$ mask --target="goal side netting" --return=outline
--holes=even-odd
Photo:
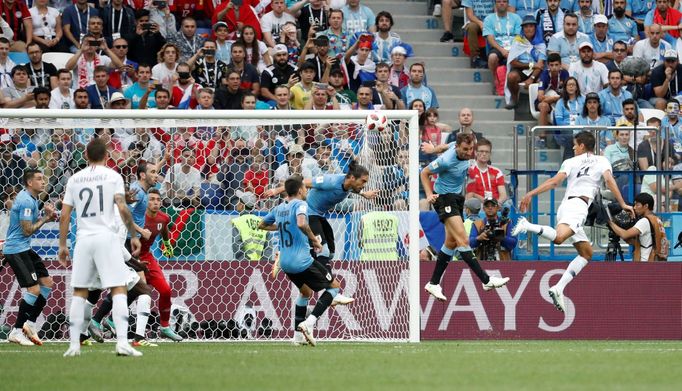
[[[318,321],[315,335],[321,340],[381,341],[419,341],[419,298],[418,125],[415,111],[386,111],[390,126],[381,132],[365,130],[366,111],[238,111],[26,110],[0,110],[0,143],[4,172],[1,180],[0,241],[6,238],[11,203],[21,189],[24,168],[35,167],[45,173],[46,187],[39,201],[59,204],[69,177],[86,165],[85,146],[92,137],[104,137],[110,150],[108,165],[122,175],[126,184],[134,183],[139,162],[159,166],[158,186],[162,197],[162,211],[170,217],[170,238],[175,253],[170,257],[164,256],[160,238],[150,247],[172,288],[171,326],[184,337],[195,340],[287,340],[293,337],[293,310],[298,291],[283,272],[273,273],[279,238],[276,231],[261,237],[253,233],[253,222],[243,216],[263,217],[282,201],[280,197],[266,197],[265,192],[295,173],[312,179],[322,175],[344,174],[353,158],[369,170],[369,181],[364,190],[378,190],[378,196],[371,201],[353,193],[325,215],[333,230],[335,250],[331,266],[345,296],[356,298],[352,305],[331,307]],[[58,222],[46,223],[32,238],[32,248],[44,259],[56,286],[37,324],[44,340],[68,339],[68,303],[70,299],[70,272],[55,261],[58,248]],[[22,292],[9,265],[0,271],[0,339],[14,323]],[[154,291],[147,336],[154,339],[159,331],[158,293]],[[135,303],[131,307],[131,331],[135,326]],[[68,245],[73,246],[75,230],[73,226]],[[310,302],[310,311],[317,301],[317,293]]]

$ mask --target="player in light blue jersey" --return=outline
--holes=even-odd
[[[302,344],[302,336],[312,346],[316,345],[312,331],[317,320],[332,303],[334,298],[339,292],[340,283],[333,277],[331,271],[325,266],[311,256],[311,245],[314,252],[318,252],[323,248],[319,238],[313,232],[308,223],[308,205],[305,201],[308,191],[301,176],[295,175],[288,178],[284,185],[287,196],[284,202],[278,206],[267,215],[259,225],[259,229],[279,232],[280,266],[287,276],[299,289],[300,294],[296,301],[295,312],[295,330],[301,334],[295,334],[294,343]],[[325,290],[318,300],[311,314],[305,318],[309,301],[313,293],[321,290]]]
[[[55,209],[49,203],[43,206],[44,215],[39,217],[40,212],[38,196],[45,190],[45,180],[43,174],[38,170],[30,168],[24,171],[23,180],[25,187],[16,197],[10,210],[10,221],[3,250],[5,261],[11,266],[20,287],[25,289],[14,326],[8,337],[8,341],[26,346],[43,345],[35,330],[35,321],[42,311],[53,288],[53,282],[40,256],[31,249],[31,236],[48,221],[54,221],[56,217]]]
[[[331,271],[329,263],[335,254],[335,245],[334,232],[330,224],[324,216],[340,202],[346,199],[350,193],[356,193],[367,199],[375,199],[379,192],[375,190],[362,191],[369,180],[369,171],[355,161],[350,162],[347,174],[338,174],[324,175],[304,180],[304,185],[311,190],[307,198],[310,211],[309,223],[314,234],[318,237],[323,247],[321,252],[312,256]],[[350,303],[354,300],[339,293],[335,298],[333,305]],[[266,197],[281,193],[285,188],[280,187],[267,192]]]
[[[156,184],[157,180],[157,169],[155,165],[144,162],[139,162],[137,169],[137,180],[130,185],[130,190],[134,193],[135,201],[128,204],[130,210],[135,224],[136,231],[143,239],[147,240],[151,235],[151,231],[145,228],[145,219],[148,202],[148,190]],[[130,242],[130,237],[125,241],[125,246],[128,251],[131,251]],[[132,268],[137,272],[143,272],[137,267]]]
[[[469,240],[464,227],[463,216],[464,197],[462,194],[465,190],[470,162],[475,143],[473,134],[460,133],[457,137],[456,144],[422,170],[420,177],[429,203],[433,205],[441,221],[445,226],[446,236],[443,246],[438,254],[437,262],[430,281],[425,285],[425,290],[439,300],[446,301],[439,282],[454,254],[465,261],[483,283],[483,288],[487,291],[503,286],[508,282],[509,278],[490,276],[482,269],[469,245]],[[435,183],[435,194],[431,188],[431,177],[434,173],[439,175]]]

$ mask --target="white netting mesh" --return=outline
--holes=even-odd
[[[408,181],[407,120],[391,119],[391,126],[383,132],[364,132],[363,119],[284,119],[269,118],[266,111],[261,119],[208,118],[198,119],[6,118],[1,125],[4,136],[0,190],[4,207],[0,213],[0,239],[4,239],[8,222],[8,207],[20,187],[24,167],[40,167],[46,175],[48,186],[41,200],[54,203],[61,198],[67,178],[84,165],[84,144],[95,134],[109,141],[111,156],[109,164],[123,175],[127,183],[134,181],[135,168],[141,160],[160,164],[159,184],[164,202],[163,210],[171,217],[170,231],[176,254],[170,259],[163,256],[158,242],[151,247],[172,287],[172,325],[185,337],[200,339],[232,338],[243,339],[283,339],[293,337],[293,305],[298,292],[283,273],[271,277],[273,261],[278,239],[275,234],[268,234],[258,260],[249,260],[240,228],[233,222],[241,215],[250,213],[259,216],[266,214],[280,200],[264,198],[263,192],[297,171],[305,177],[344,172],[353,157],[371,171],[367,189],[379,190],[379,196],[371,202],[353,194],[326,215],[335,234],[336,251],[332,267],[342,284],[342,293],[357,299],[352,305],[332,307],[318,322],[317,337],[330,339],[405,340],[409,337],[408,274]],[[44,338],[66,338],[69,272],[50,260],[47,266],[56,283],[56,288],[39,320]],[[0,274],[0,327],[9,327],[14,321],[21,293],[8,265]],[[54,259],[57,251],[58,223],[48,223],[33,237],[33,248],[45,259]],[[385,251],[376,249],[376,242],[395,241],[393,260],[386,260]],[[288,152],[295,143],[306,151],[303,160]],[[154,336],[159,323],[152,317],[148,336]],[[152,310],[157,312],[157,296],[154,292]],[[190,176],[183,171],[183,164],[192,167]],[[192,152],[183,157],[185,148]],[[361,248],[368,242],[370,250]]]

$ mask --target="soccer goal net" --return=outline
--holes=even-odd
[[[298,290],[274,265],[278,254],[278,233],[258,231],[256,222],[282,201],[281,197],[266,197],[267,190],[280,184],[293,173],[314,180],[323,175],[344,174],[353,159],[369,170],[369,180],[363,191],[376,190],[378,195],[372,200],[353,194],[327,211],[325,216],[333,232],[335,249],[330,267],[341,283],[341,294],[356,299],[351,305],[331,307],[317,322],[316,338],[338,340],[419,341],[419,306],[418,123],[415,111],[387,111],[389,124],[383,132],[365,129],[366,111],[264,111],[0,110],[0,151],[2,210],[0,214],[0,239],[5,239],[13,199],[22,188],[22,173],[27,166],[41,169],[47,183],[39,201],[58,205],[69,177],[86,165],[85,146],[92,137],[104,138],[110,151],[107,165],[120,173],[127,185],[136,181],[137,167],[142,162],[158,167],[157,184],[163,203],[161,210],[170,217],[169,235],[174,254],[165,257],[158,237],[151,249],[172,288],[171,326],[185,338],[199,340],[285,340],[293,337],[293,309]],[[56,286],[38,322],[42,339],[67,339],[70,272],[55,261],[58,248],[58,222],[45,224],[32,238],[32,247],[45,261]],[[22,292],[9,265],[0,272],[0,334],[13,325]],[[158,293],[154,291],[148,337],[156,338],[158,325]],[[134,330],[134,303],[131,307],[131,330]],[[310,301],[310,311],[315,304],[317,295]]]

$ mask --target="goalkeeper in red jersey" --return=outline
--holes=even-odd
[[[151,233],[147,239],[141,237],[141,248],[139,257],[140,261],[146,265],[148,270],[144,272],[148,284],[155,288],[159,293],[159,300],[158,304],[160,315],[160,336],[178,342],[184,339],[176,333],[169,325],[171,302],[171,289],[169,284],[165,277],[159,264],[151,252],[150,248],[160,233],[162,237],[162,249],[164,256],[169,257],[173,256],[173,248],[170,242],[168,225],[170,222],[170,217],[166,214],[160,211],[161,203],[161,197],[158,189],[152,188],[148,190],[148,203],[145,218],[145,230],[149,230]]]

